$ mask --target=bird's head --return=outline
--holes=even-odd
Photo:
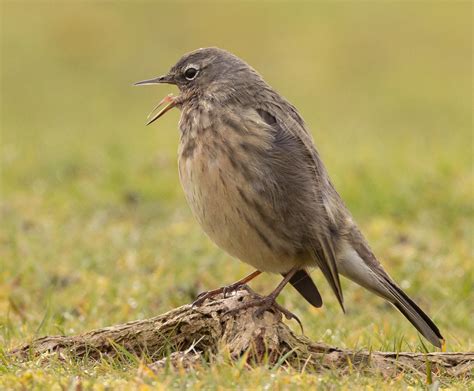
[[[134,85],[171,84],[176,85],[180,91],[179,96],[168,95],[157,105],[150,115],[147,125],[153,122],[175,106],[180,107],[195,99],[208,99],[222,103],[231,98],[243,93],[247,93],[250,86],[254,86],[263,81],[256,71],[236,56],[222,49],[212,47],[199,49],[183,55],[167,74],[156,78],[138,82]],[[167,104],[159,112],[155,113],[163,104]]]

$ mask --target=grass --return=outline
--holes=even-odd
[[[258,3],[168,3],[1,2],[1,96],[0,323],[0,389],[182,389],[251,389],[352,388],[383,389],[424,387],[423,377],[404,375],[387,381],[372,374],[305,373],[260,367],[251,370],[223,358],[189,373],[169,370],[154,376],[139,363],[104,362],[94,366],[86,362],[15,363],[4,354],[11,348],[43,334],[69,334],[155,315],[192,300],[199,291],[229,283],[252,269],[230,258],[207,239],[191,216],[179,186],[176,163],[178,112],[172,112],[151,129],[143,126],[148,110],[172,88],[134,89],[130,83],[165,72],[182,53],[198,47],[215,45],[229,49],[249,61],[277,89],[298,107],[310,127],[335,184],[387,270],[436,321],[448,342],[448,350],[473,350],[473,261],[472,78],[471,2],[378,2]],[[347,312],[345,317],[320,274],[313,273],[326,303],[321,310],[311,309],[287,288],[278,300],[301,317],[309,338],[352,349],[424,351],[416,332],[404,318],[379,299],[347,281],[343,281]],[[259,292],[269,292],[279,278],[266,274],[251,284]],[[463,389],[470,385],[463,379],[449,382],[449,387]]]

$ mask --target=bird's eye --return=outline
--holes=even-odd
[[[189,67],[185,72],[184,75],[187,80],[192,80],[196,77],[198,73],[198,69],[197,69],[193,67]]]

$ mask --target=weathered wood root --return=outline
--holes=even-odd
[[[385,376],[393,376],[402,372],[410,372],[425,376],[430,369],[434,375],[453,377],[469,377],[474,367],[474,352],[460,353],[405,353],[353,351],[310,341],[305,336],[297,335],[283,322],[281,313],[276,310],[266,312],[256,319],[252,308],[231,314],[226,313],[243,302],[252,299],[256,294],[249,290],[241,290],[224,299],[221,295],[196,309],[188,304],[153,318],[95,330],[77,336],[49,336],[37,339],[28,344],[14,350],[10,354],[22,360],[41,357],[46,359],[51,356],[63,358],[83,359],[87,358],[93,360],[103,357],[114,357],[126,351],[138,357],[146,357],[156,362],[150,366],[156,370],[167,365],[178,365],[184,367],[191,367],[200,363],[223,349],[233,358],[241,358],[245,353],[249,364],[265,363],[291,366],[299,370],[308,369],[318,370],[326,368],[346,372],[356,370],[378,372]]]

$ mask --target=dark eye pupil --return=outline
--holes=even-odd
[[[195,77],[198,71],[194,68],[189,68],[185,71],[185,75],[186,79],[191,80]]]

